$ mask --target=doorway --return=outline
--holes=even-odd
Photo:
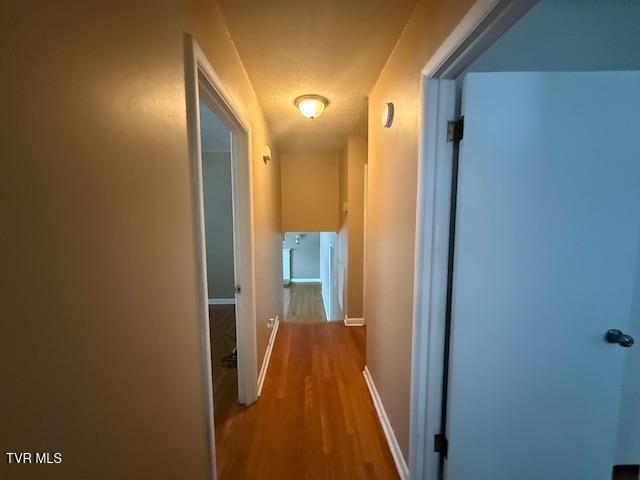
[[[203,209],[205,228],[206,264],[212,372],[214,417],[216,431],[221,432],[239,409],[238,392],[237,358],[236,289],[234,254],[232,171],[231,144],[231,132],[202,97],[200,103],[200,130],[202,158],[202,175]],[[215,437],[219,442],[223,436],[219,432]]]
[[[320,232],[288,232],[284,234],[283,245],[283,322],[306,323],[326,322],[325,304],[323,300],[320,259]]]
[[[421,478],[533,479],[572,478],[607,480],[634,469],[640,462],[640,411],[637,406],[639,357],[626,340],[611,343],[608,329],[638,336],[639,259],[640,172],[634,160],[640,153],[630,131],[614,132],[611,125],[636,123],[625,116],[639,108],[640,59],[632,46],[640,41],[638,5],[625,2],[586,2],[582,4],[542,0],[529,10],[509,13],[509,1],[477,17],[476,26],[448,42],[451,50],[425,67],[424,90],[425,112],[421,187],[423,207],[421,249],[414,319],[413,392],[411,468]],[[464,117],[463,130],[447,122]],[[585,34],[585,24],[600,27]]]
[[[339,235],[334,232],[286,232],[283,238],[283,302],[285,322],[311,323],[342,320],[345,300],[346,280],[346,246],[340,252]]]
[[[225,433],[216,429],[214,396],[214,370],[224,368],[237,373],[237,403],[249,405],[255,402],[258,396],[254,258],[252,212],[253,204],[250,167],[250,136],[248,124],[193,37],[185,33],[185,87],[187,106],[188,134],[193,186],[193,217],[198,294],[196,301],[201,323],[203,382],[206,386],[204,403],[207,415],[211,478],[216,478],[216,439]],[[217,145],[216,141],[203,138],[203,132],[211,127],[202,123],[213,122],[222,133],[217,137],[219,142],[229,146],[229,155],[217,163],[210,163],[206,145]],[[227,244],[232,243],[232,269],[227,260],[214,257],[209,266],[207,254],[207,240],[210,236],[210,245],[224,238]],[[225,202],[227,223],[224,230],[216,221],[217,217],[208,226],[206,219],[205,193],[213,200],[213,210]],[[226,197],[205,186],[205,177],[225,185]],[[229,215],[228,180],[230,180],[231,232],[228,225]],[[216,306],[233,310],[233,322],[229,311],[216,314]],[[213,314],[210,321],[210,303],[213,307]],[[209,279],[215,279],[210,291]],[[235,332],[235,355],[232,347]],[[217,284],[219,274],[224,279]],[[228,398],[234,398],[231,388]],[[218,335],[218,323],[222,326]],[[214,365],[219,360],[220,366]]]

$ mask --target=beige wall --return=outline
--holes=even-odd
[[[339,233],[340,257],[347,266],[345,295],[346,299],[345,314],[351,318],[363,318],[363,283],[364,213],[364,166],[367,162],[367,139],[363,137],[350,136],[341,156],[340,181],[340,219],[341,227]],[[343,212],[342,205],[346,202],[348,206],[348,213]]]
[[[367,321],[367,363],[404,455],[408,459],[412,312],[418,152],[418,116],[420,104],[420,89],[421,69],[474,2],[470,0],[422,0],[418,4],[402,36],[392,53],[369,97],[369,139],[366,282],[365,317]],[[379,124],[380,113],[385,102],[393,102],[395,106],[395,120],[391,129],[385,129]]]
[[[186,127],[183,53],[183,30],[193,32],[251,124],[254,151],[269,141],[269,134],[254,94],[213,1],[99,2],[16,0],[0,4],[0,30],[3,38],[2,73],[3,108],[0,117],[0,208],[2,253],[0,347],[3,357],[0,370],[5,392],[0,399],[0,451],[63,452],[61,465],[2,465],[0,469],[13,479],[209,478],[200,324],[197,315],[191,182]],[[276,155],[267,167],[254,157],[255,226],[259,360],[265,350],[267,334],[263,317],[280,312],[279,167]]]
[[[344,202],[348,202],[348,146],[345,144],[340,156],[339,218],[339,227],[337,242],[338,245],[337,254],[338,269],[344,272],[344,276],[342,284],[338,281],[338,287],[341,291],[343,299],[341,305],[345,315],[347,315],[348,289],[348,280],[349,232],[346,213],[343,209]]]
[[[268,342],[270,332],[267,328],[267,320],[278,315],[282,318],[282,294],[281,290],[282,274],[281,198],[280,183],[281,165],[278,154],[271,144],[271,137],[264,115],[248,77],[228,32],[216,2],[207,0],[192,0],[196,8],[190,9],[191,14],[188,30],[194,35],[222,81],[251,125],[252,175],[253,186],[256,310],[258,372],[261,367]],[[272,158],[268,164],[264,164],[261,154],[265,145],[271,146]]]
[[[340,166],[340,153],[305,154],[293,153],[281,154],[282,170],[282,232],[295,231],[303,232],[308,231],[330,231],[337,232],[339,228]]]

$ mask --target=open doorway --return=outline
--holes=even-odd
[[[288,232],[284,234],[283,247],[283,301],[285,322],[312,323],[339,320],[343,318],[343,312],[346,264],[340,258],[338,236],[336,232]]]
[[[283,247],[283,310],[285,322],[307,323],[324,322],[327,318],[322,293],[320,270],[320,232],[288,232],[284,234]]]
[[[198,294],[196,301],[199,314],[202,342],[202,365],[203,381],[206,386],[204,403],[208,418],[208,431],[211,477],[216,479],[216,441],[223,443],[226,432],[224,422],[239,404],[249,405],[257,400],[258,394],[254,263],[250,150],[250,137],[248,124],[193,37],[185,34],[185,85],[187,108],[189,146],[193,187],[193,217]],[[224,381],[225,386],[213,385]],[[237,385],[234,395],[233,380]]]
[[[232,174],[231,151],[231,131],[207,104],[205,100],[200,99],[200,124],[202,159],[202,173],[203,207],[205,231],[207,284],[213,391],[213,400],[216,429],[220,429],[238,411],[237,340],[236,329],[234,247]]]

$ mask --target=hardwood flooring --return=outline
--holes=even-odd
[[[326,317],[321,290],[321,284],[293,284],[283,289],[284,321],[288,322],[309,323],[322,322],[326,321]]]
[[[214,416],[216,431],[216,438],[218,438],[218,430],[224,426],[225,421],[240,409],[237,399],[238,380],[236,368],[229,368],[222,365],[224,358],[231,355],[236,344],[236,331],[235,306],[231,305],[211,306],[209,307],[210,329],[214,406]]]
[[[399,478],[396,471],[362,374],[365,358],[365,327],[346,327],[341,323],[281,323],[261,397],[253,406],[240,408],[217,429],[217,463],[220,480],[298,480],[302,479],[343,480],[373,479],[390,480]]]

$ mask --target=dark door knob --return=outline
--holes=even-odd
[[[631,347],[634,343],[634,339],[629,335],[624,334],[622,331],[616,329],[612,329],[607,331],[605,338],[608,343],[614,343],[626,348]]]

